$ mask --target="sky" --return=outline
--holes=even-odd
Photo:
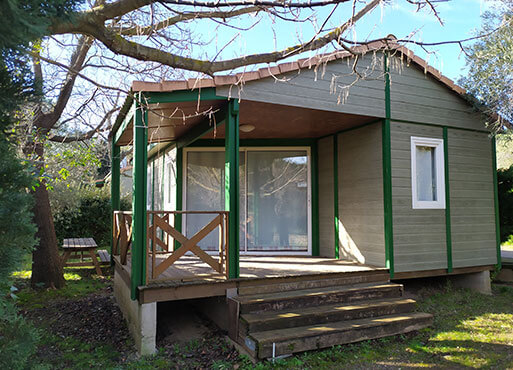
[[[389,34],[393,34],[398,38],[406,38],[410,36],[412,40],[426,42],[434,42],[458,40],[474,36],[481,26],[481,16],[483,12],[491,8],[494,2],[489,0],[454,0],[438,3],[437,9],[444,24],[440,23],[431,11],[424,10],[416,11],[416,7],[409,4],[404,0],[392,0],[390,4],[383,7],[378,7],[359,21],[349,34],[352,39],[363,40],[383,37]],[[233,33],[221,28],[213,38],[212,46],[204,50],[206,54],[215,44],[220,50],[227,42],[231,42],[220,54],[221,59],[240,56],[241,52],[247,54],[275,50],[292,45],[299,40],[308,40],[314,33],[315,28],[310,23],[290,23],[278,22],[274,23],[265,19],[249,31],[240,32],[242,36],[233,41]],[[408,47],[448,77],[456,81],[464,73],[465,61],[464,55],[457,44],[429,47],[429,53],[409,43]],[[330,18],[327,24],[333,27],[341,24],[347,19],[351,4],[340,4]],[[330,6],[318,11],[317,18],[318,24],[322,24],[334,7]],[[247,28],[250,24],[246,19],[236,26]]]

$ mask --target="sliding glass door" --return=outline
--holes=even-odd
[[[245,148],[240,151],[240,253],[289,254],[309,254],[310,248],[309,153],[307,149],[282,150],[276,149]],[[185,210],[224,210],[224,151],[210,149],[206,150],[191,149],[185,152],[186,169],[185,180]],[[209,222],[212,217],[208,215],[188,215],[186,219],[186,231],[189,238]],[[199,245],[205,250],[217,250],[218,233],[212,233]]]
[[[308,158],[305,151],[247,151],[247,220],[246,224],[247,234],[246,241],[247,251],[267,251],[276,252],[281,251],[308,252]]]

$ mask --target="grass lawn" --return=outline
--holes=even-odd
[[[132,343],[123,320],[112,301],[111,278],[95,276],[92,269],[66,269],[67,286],[62,290],[34,291],[27,287],[27,271],[17,273],[16,285],[22,288],[18,294],[20,308],[25,316],[41,329],[42,335],[37,354],[30,367],[79,369],[86,368],[119,369],[188,368],[243,369],[340,368],[368,369],[433,367],[438,368],[482,368],[513,369],[513,286],[494,286],[492,297],[466,290],[454,289],[449,286],[441,288],[422,288],[416,297],[419,311],[433,313],[435,317],[434,326],[417,333],[391,338],[369,341],[306,353],[273,362],[263,362],[253,365],[246,356],[240,356],[224,338],[222,332],[201,340],[160,348],[156,356],[138,359],[133,352]],[[86,310],[93,310],[94,315],[84,314]]]

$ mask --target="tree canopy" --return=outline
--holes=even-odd
[[[513,122],[513,0],[502,0],[494,9],[483,14],[483,26],[480,32],[481,37],[471,46],[466,51],[468,74],[460,82],[466,90],[484,104],[491,115],[498,113],[502,119]]]

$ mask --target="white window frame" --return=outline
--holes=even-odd
[[[443,139],[430,138],[424,137],[417,137],[411,136],[411,175],[412,197],[412,209],[446,209],[445,198],[445,179],[444,156],[444,143]],[[420,201],[417,197],[417,188],[416,147],[423,146],[431,147],[435,149],[436,177],[436,201]]]

